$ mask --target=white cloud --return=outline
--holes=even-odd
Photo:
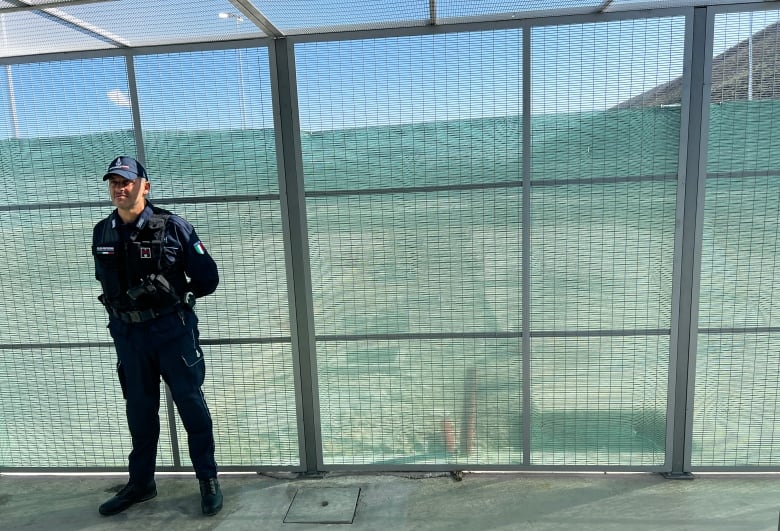
[[[118,106],[125,107],[131,107],[130,97],[119,89],[114,89],[107,92],[107,96],[109,100]]]

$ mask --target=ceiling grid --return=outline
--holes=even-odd
[[[0,59],[57,53],[268,38],[320,35],[377,30],[519,20],[535,17],[592,14],[617,11],[719,4],[720,0],[375,0],[331,0],[324,2],[313,0],[0,0]]]

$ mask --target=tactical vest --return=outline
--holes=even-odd
[[[172,285],[179,286],[186,283],[183,273],[173,271],[164,254],[163,244],[168,221],[172,213],[162,209],[152,206],[153,214],[141,228],[134,228],[128,240],[123,240],[117,228],[113,226],[112,218],[105,219],[96,227],[93,245],[97,276],[102,285],[103,293],[101,300],[111,313],[120,312],[167,309],[175,304],[181,294],[175,294],[176,300],[172,300],[170,294],[166,295],[153,290],[144,290],[145,282],[153,275],[160,274],[177,277],[168,279]],[[135,294],[135,299],[128,294],[128,290]]]

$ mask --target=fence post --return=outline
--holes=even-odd
[[[274,39],[269,45],[274,116],[282,218],[285,241],[285,255],[288,283],[288,298],[290,302],[290,323],[295,374],[299,443],[302,466],[308,474],[317,473],[318,464],[321,460],[316,369],[315,344],[311,279],[302,161],[294,53],[294,45],[285,38]]]
[[[681,97],[684,111],[681,122],[680,169],[685,171],[680,185],[682,215],[677,237],[679,247],[676,251],[679,271],[679,297],[673,309],[671,347],[674,355],[670,367],[671,419],[671,432],[667,437],[671,470],[663,475],[669,478],[692,478],[690,471],[693,402],[697,337],[704,185],[706,169],[712,53],[712,37],[709,33],[710,24],[707,7],[698,7],[693,10],[692,22],[686,35],[686,45],[690,51],[685,58],[690,60],[691,70]]]

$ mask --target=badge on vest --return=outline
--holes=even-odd
[[[115,250],[113,246],[97,246],[95,250],[96,254],[103,255],[111,255],[115,254]]]
[[[145,259],[151,259],[152,257],[151,247],[140,247],[140,258]]]

